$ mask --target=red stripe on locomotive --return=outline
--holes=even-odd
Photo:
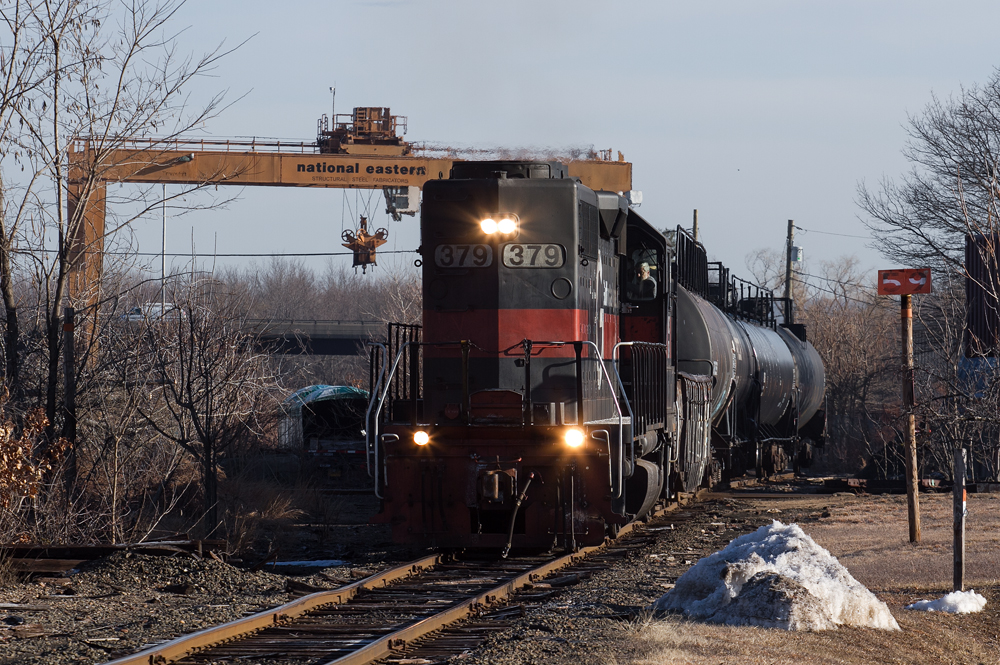
[[[470,351],[470,357],[491,357],[498,354],[518,356],[523,355],[522,341],[526,339],[536,341],[575,341],[586,339],[588,312],[582,309],[501,309],[458,312],[424,311],[424,326],[425,358],[455,358],[455,351],[447,347],[434,347],[434,343],[454,342],[465,338],[476,344]],[[617,339],[617,316],[604,314],[605,336],[602,354],[608,358]],[[575,357],[575,352],[571,345],[561,347],[536,347],[536,354],[541,353],[543,348],[545,357]],[[590,356],[586,350],[583,355]]]

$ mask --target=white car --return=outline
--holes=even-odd
[[[154,302],[136,306],[128,310],[121,318],[126,321],[131,322],[156,321],[164,319],[169,320],[176,320],[183,317],[183,311],[176,303],[166,303]]]

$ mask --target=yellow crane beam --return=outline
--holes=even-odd
[[[71,295],[78,295],[100,281],[105,223],[107,182],[379,189],[385,187],[422,187],[427,180],[448,178],[454,159],[401,154],[398,146],[355,146],[360,154],[319,153],[315,143],[295,143],[275,141],[244,141],[180,140],[163,143],[152,140],[130,142],[95,159],[95,152],[85,140],[69,152],[69,212],[71,217],[80,200],[86,201],[83,222],[78,227],[70,251],[75,260],[70,282]],[[566,163],[569,175],[580,179],[585,186],[595,190],[626,191],[631,189],[631,162],[603,160],[574,160]]]
[[[450,158],[430,158],[417,155],[343,154],[317,153],[314,144],[203,142],[189,142],[167,149],[137,146],[134,150],[116,150],[105,160],[110,165],[101,173],[104,181],[186,184],[231,184],[235,185],[352,188],[378,189],[384,187],[422,186],[427,180],[447,178],[455,160]],[[569,176],[580,178],[583,184],[595,190],[626,191],[631,189],[631,164],[623,161],[575,160],[567,163]],[[371,146],[370,150],[376,151],[380,146]]]

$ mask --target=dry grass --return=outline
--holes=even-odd
[[[13,558],[8,556],[0,556],[0,590],[12,586],[20,580],[18,574],[14,569],[13,562]]]
[[[748,627],[713,626],[673,619],[657,621],[641,633],[640,638],[648,654],[632,662],[638,665],[664,665],[678,663],[733,665],[749,665],[769,663],[832,663],[866,665],[873,663],[1000,663],[1000,644],[996,635],[998,628],[996,612],[957,616],[903,611],[901,605],[891,607],[902,628],[902,632],[846,628],[833,631],[796,632]],[[996,605],[998,598],[995,588],[989,593],[990,605]]]
[[[281,542],[282,536],[290,532],[295,521],[303,515],[303,511],[295,506],[294,489],[273,480],[257,478],[247,475],[226,479],[220,493],[223,497],[225,509],[224,517],[225,533],[229,546],[230,553],[245,553],[262,539]]]
[[[845,565],[859,581],[874,590],[920,589],[950,591],[952,583],[952,544],[953,534],[951,494],[927,494],[920,497],[922,536],[919,544],[909,544],[906,501],[904,496],[869,497],[863,500],[842,498],[841,502],[831,507],[831,517],[803,527],[818,543],[825,547]],[[974,588],[1000,585],[1000,494],[973,494],[968,497],[968,516],[966,524],[966,586]]]
[[[873,663],[972,663],[1000,665],[1000,495],[970,495],[967,528],[966,588],[973,588],[988,599],[985,611],[967,616],[905,611],[903,607],[917,599],[938,597],[951,590],[952,568],[951,495],[922,495],[921,499],[922,543],[909,544],[905,497],[822,497],[785,501],[759,501],[760,509],[830,509],[832,517],[799,522],[805,531],[833,554],[862,582],[887,603],[903,630],[899,632],[846,628],[830,631],[793,633],[770,629],[708,625],[673,618],[651,621],[637,620],[631,627],[633,637],[640,642],[643,655],[629,661],[638,665],[699,664],[746,665],[769,663],[840,663],[866,665]]]

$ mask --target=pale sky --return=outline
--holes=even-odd
[[[818,272],[817,263],[856,254],[866,268],[890,268],[865,239],[822,234],[818,231],[866,236],[855,201],[857,184],[901,175],[908,167],[901,155],[907,115],[921,112],[933,93],[945,98],[988,78],[1000,61],[996,37],[1000,3],[855,0],[819,1],[616,2],[547,0],[495,2],[464,1],[191,1],[177,16],[183,50],[203,51],[223,40],[228,47],[252,38],[193,90],[193,102],[210,91],[229,89],[229,99],[242,98],[204,129],[210,136],[314,139],[316,118],[330,111],[330,87],[336,83],[338,113],[356,106],[386,106],[409,119],[408,140],[472,146],[557,147],[588,145],[621,151],[633,165],[633,186],[645,196],[639,212],[659,228],[689,225],[695,207],[708,253],[746,277],[744,257],[761,246],[782,249],[788,218],[812,232],[798,232],[809,272]],[[247,187],[230,207],[168,220],[167,252],[190,252],[192,227],[199,254],[244,253],[339,251],[344,210],[369,192]],[[390,230],[389,248],[414,249],[418,243],[417,221],[388,222],[380,202],[373,222]],[[160,251],[160,220],[158,215],[137,227],[141,252]],[[320,268],[326,259],[307,262]]]

